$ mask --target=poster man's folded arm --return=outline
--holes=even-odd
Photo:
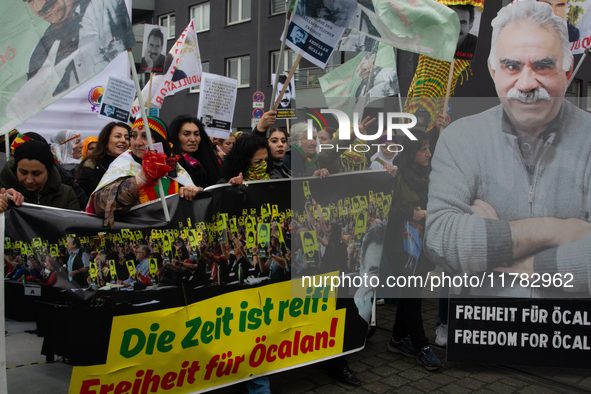
[[[472,273],[492,270],[496,268],[507,272],[573,273],[573,291],[589,291],[591,274],[591,224],[577,218],[563,219],[547,217],[531,218],[512,221],[494,219],[489,215],[473,213],[480,209],[487,210],[484,205],[473,207],[481,169],[477,162],[469,162],[465,153],[460,152],[461,146],[453,144],[447,129],[439,141],[433,161],[433,171],[430,178],[428,210],[426,232],[426,251],[431,259],[439,265],[459,272]]]
[[[488,271],[511,262],[514,253],[509,221],[485,218],[472,213],[472,206],[475,196],[479,178],[478,174],[479,166],[473,162],[460,145],[454,143],[456,139],[450,128],[440,137],[432,162],[433,169],[430,178],[425,240],[426,253],[436,264],[454,271],[469,273]]]

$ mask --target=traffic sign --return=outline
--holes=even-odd
[[[265,98],[264,94],[262,92],[258,91],[253,94],[253,101],[256,102],[263,102]]]
[[[258,108],[257,108],[253,110],[253,117],[259,119],[263,117],[264,111],[262,109]]]
[[[264,102],[253,102],[253,104],[252,108],[264,108]]]
[[[251,119],[251,128],[253,128],[257,126],[257,125],[260,121],[260,119]]]

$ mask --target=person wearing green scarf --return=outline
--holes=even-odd
[[[277,178],[270,175],[271,169],[268,165],[269,151],[269,146],[266,139],[256,136],[244,136],[239,138],[230,153],[226,155],[222,164],[222,179],[217,183],[230,183],[239,185],[244,181],[251,181],[273,179]]]
[[[402,142],[403,150],[392,163],[398,166],[392,204],[389,215],[385,247],[388,264],[396,274],[407,275],[420,275],[424,277],[433,267],[425,258],[421,250],[414,272],[404,271],[404,266],[409,260],[409,255],[404,249],[403,241],[408,226],[418,230],[419,238],[423,239],[425,221],[427,214],[426,208],[427,204],[431,154],[430,149],[430,141],[425,133],[416,129],[411,131],[417,139],[415,142],[406,137]],[[424,331],[421,310],[421,288],[410,287],[402,290],[391,337],[388,347],[389,351],[415,357],[420,364],[430,371],[438,369],[441,365],[441,361],[433,354]]]
[[[325,177],[329,175],[327,168],[319,168],[317,162],[319,156],[317,152],[317,129],[313,130],[312,138],[308,138],[307,123],[301,122],[292,126],[290,131],[291,135],[292,161],[292,176],[297,177],[316,176]]]

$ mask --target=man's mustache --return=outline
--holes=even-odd
[[[526,104],[534,103],[540,100],[550,100],[551,96],[545,88],[541,87],[540,88],[528,91],[522,91],[516,88],[511,88],[508,92],[506,97],[509,99],[515,99],[520,101]]]
[[[57,0],[49,0],[49,1],[45,3],[41,10],[38,12],[39,16],[43,17],[44,16],[52,9],[57,2]]]

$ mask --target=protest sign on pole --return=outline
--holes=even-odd
[[[296,52],[314,64],[324,69],[346,27],[353,16],[356,6],[356,0],[344,0],[334,1],[328,6],[318,7],[316,2],[305,0],[299,0],[295,12],[292,16],[288,27],[286,44]]]
[[[0,21],[4,33],[0,39],[0,47],[7,48],[8,60],[2,65],[3,71],[0,76],[0,94],[4,98],[0,103],[0,134],[6,133],[92,77],[99,72],[121,52],[134,46],[135,40],[130,21],[130,14],[124,0],[99,0],[91,1],[81,14],[75,13],[67,13],[58,21],[53,13],[41,13],[34,8],[32,3],[3,0]]]
[[[295,82],[293,78],[291,78],[279,104],[276,117],[278,119],[296,119],[296,97]],[[281,74],[278,80],[276,94],[275,96],[278,97],[284,86],[287,80],[287,75]],[[272,79],[275,80],[277,74],[273,73],[272,75]]]
[[[163,26],[144,24],[144,29],[142,51],[142,57],[140,65],[140,72],[144,73],[163,74],[164,70],[166,53],[166,41],[165,37],[168,37],[168,27]]]
[[[218,138],[228,138],[230,134],[236,98],[238,83],[236,79],[230,78],[209,73],[203,73],[202,77],[197,117],[201,119],[208,135]]]
[[[104,92],[99,113],[99,116],[115,121],[127,123],[129,121],[130,111],[135,95],[135,89],[134,82],[129,79],[123,79],[110,76],[108,79],[107,86]]]

